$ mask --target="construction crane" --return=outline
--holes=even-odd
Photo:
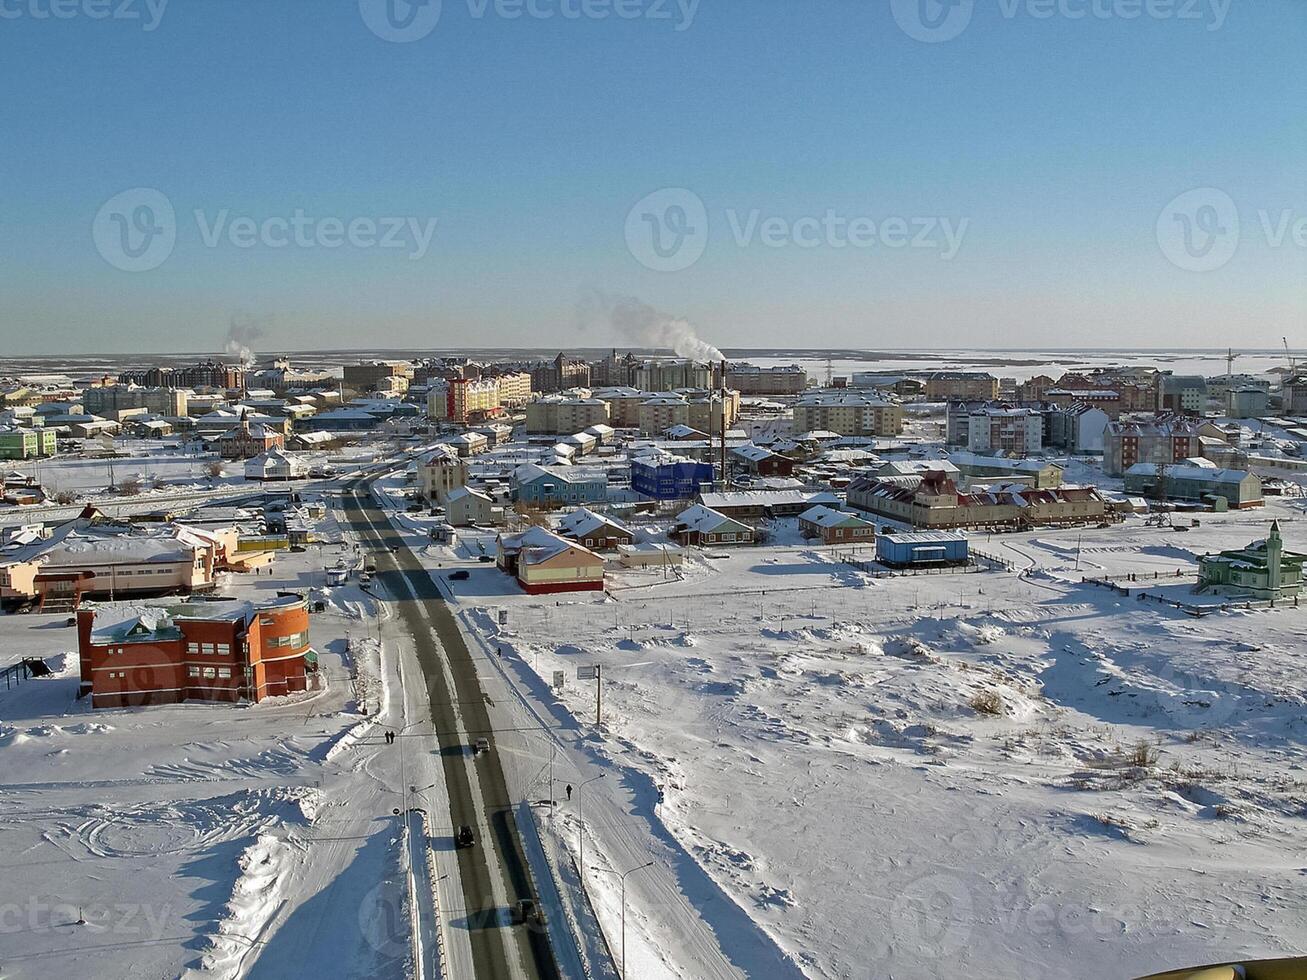
[[[1227,382],[1232,381],[1232,369],[1234,360],[1242,355],[1233,352],[1232,348],[1228,348],[1227,355]]]
[[[1289,361],[1290,377],[1296,376],[1297,371],[1296,366],[1296,360],[1289,347],[1287,341],[1287,337],[1283,337],[1282,339],[1286,355]]]

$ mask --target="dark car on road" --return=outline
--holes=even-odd
[[[466,825],[461,825],[458,829],[455,838],[455,843],[457,848],[467,848],[475,845],[475,836],[471,827]]]
[[[478,561],[484,563],[488,563],[494,561],[493,556],[483,554],[478,556]]]
[[[460,581],[469,579],[469,574],[467,570],[458,570],[450,573],[449,578],[453,580],[458,580]]]

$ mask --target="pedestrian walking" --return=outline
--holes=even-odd
[[[566,792],[569,803],[573,793],[573,788],[570,783],[566,785]]]

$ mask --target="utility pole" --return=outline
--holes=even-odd
[[[596,665],[596,728],[601,724],[601,702],[602,680],[602,665]]]

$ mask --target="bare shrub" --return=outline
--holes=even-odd
[[[992,690],[975,693],[969,703],[970,707],[979,714],[993,716],[999,716],[1005,714],[1004,703],[998,692]]]

